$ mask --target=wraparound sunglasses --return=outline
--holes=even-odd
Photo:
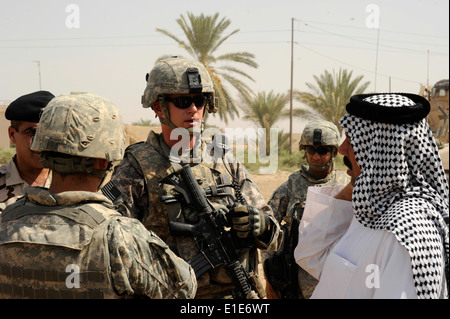
[[[315,155],[313,154],[317,153],[322,156],[325,155],[327,155],[331,153],[331,148],[329,147],[323,147],[306,146],[305,148],[306,152],[310,155]]]
[[[190,96],[183,96],[172,98],[165,96],[165,100],[169,102],[171,102],[177,107],[181,109],[185,109],[189,108],[193,102],[197,108],[202,108],[207,105],[208,99],[206,96],[202,95],[192,97]]]

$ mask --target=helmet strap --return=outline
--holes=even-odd
[[[164,114],[164,119],[163,117],[159,117],[160,123],[167,125],[172,129],[176,129],[177,128],[170,120],[170,116],[166,101],[165,100],[163,96],[159,96],[158,98],[158,102],[161,104],[161,108]]]
[[[321,166],[317,165],[313,165],[309,163],[309,162],[308,160],[308,165],[313,168],[322,170],[326,170],[330,168],[332,165],[333,167],[333,160],[331,160],[326,163],[326,164]]]
[[[330,160],[324,165],[314,165],[310,163],[306,154],[306,150],[304,156],[305,157],[307,162],[310,167],[321,170],[326,170],[330,168],[330,167],[334,167],[334,156],[331,156]]]
[[[171,121],[170,118],[169,110],[167,106],[167,104],[163,96],[159,96],[157,101],[161,104],[161,108],[164,114],[164,118],[160,117],[159,116],[160,123],[167,125],[173,130],[177,128]],[[204,128],[204,123],[206,110],[206,106],[203,110],[204,114],[201,126],[201,132],[203,132]],[[191,128],[188,128],[189,133],[193,133],[195,129]]]

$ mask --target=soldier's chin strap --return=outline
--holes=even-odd
[[[159,96],[158,98],[158,102],[161,104],[161,108],[164,114],[164,119],[163,117],[159,117],[159,119],[160,123],[168,125],[172,130],[179,128],[173,124],[170,119],[169,109],[168,109],[166,100],[165,100],[163,96]],[[193,133],[194,128],[192,127],[186,129],[191,133]],[[206,108],[205,107],[203,111],[204,113],[206,112]],[[202,123],[202,132],[203,130],[203,121]]]
[[[164,124],[169,126],[172,130],[177,128],[170,120],[170,116],[168,106],[167,108],[167,104],[163,96],[159,96],[158,98],[158,102],[161,104],[161,108],[164,114],[164,117],[160,117],[159,115],[159,119],[160,123]]]
[[[331,156],[330,160],[324,165],[315,165],[310,163],[307,156],[306,155],[306,150],[305,153],[305,157],[307,162],[310,167],[321,170],[326,170],[330,168],[330,167],[334,167],[334,162],[335,158],[334,154],[338,151],[333,147],[332,146]]]
[[[164,117],[158,116],[159,118],[159,122],[168,126],[173,130],[179,127],[175,126],[170,119],[169,108],[167,107],[167,103],[163,96],[159,96],[158,98],[158,102],[161,103],[161,108],[164,114]],[[189,133],[193,133],[194,129],[195,128],[191,127],[186,129]],[[203,112],[203,116],[206,111],[206,108],[204,108]],[[202,123],[202,132],[203,130],[203,121]]]
[[[314,165],[309,162],[307,158],[307,161],[309,166],[316,169],[322,170],[326,170],[330,168],[330,167],[334,167],[334,158],[332,158],[324,165]]]
[[[310,167],[321,170],[326,170],[330,168],[333,164],[334,160],[334,148],[332,148],[332,152],[330,160],[324,165],[314,165],[309,162],[307,156],[307,161]],[[315,129],[313,133],[313,145],[318,146],[322,145],[322,138],[323,140],[322,134],[322,130],[320,129]]]

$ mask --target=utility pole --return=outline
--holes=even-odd
[[[41,81],[41,74],[40,65],[40,61],[33,61],[31,62],[37,63],[38,68],[39,82],[39,90],[42,90]]]
[[[426,87],[428,91],[429,85],[429,55],[430,51],[428,49],[427,52],[427,87]]]
[[[377,91],[377,75],[378,59],[379,43],[379,39],[380,29],[378,25],[377,32],[377,37],[376,52],[375,69],[375,74],[374,89],[374,93],[378,92]]]
[[[293,67],[294,61],[293,57],[294,47],[294,18],[292,18],[291,21],[291,72],[290,93],[290,142],[289,153],[292,154],[293,132]]]

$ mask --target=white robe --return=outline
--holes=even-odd
[[[320,281],[311,298],[356,298],[360,299],[377,298],[417,298],[411,267],[411,259],[406,249],[398,242],[393,234],[382,230],[374,230],[363,226],[355,219],[351,202],[333,198],[343,187],[309,187],[306,204],[299,230],[299,241],[294,253],[295,260],[299,265]]]

